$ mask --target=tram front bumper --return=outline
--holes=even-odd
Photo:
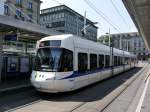
[[[39,91],[44,92],[53,92],[51,93],[56,92],[58,92],[58,89],[57,91],[55,87],[54,89],[54,80],[46,81],[35,81],[31,80],[32,85]]]

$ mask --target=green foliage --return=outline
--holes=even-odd
[[[106,45],[109,45],[109,35],[105,35],[107,36],[101,36],[98,38],[98,42],[102,43]],[[111,44],[112,42],[113,41],[111,37],[110,38]]]

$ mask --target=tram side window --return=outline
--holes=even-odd
[[[65,49],[64,48],[61,62],[61,66],[60,71],[65,71],[65,72],[69,71],[73,71],[73,52],[69,50]]]
[[[123,58],[121,56],[120,60],[120,64],[123,65]]]
[[[129,64],[131,64],[131,62],[132,58],[129,58]]]
[[[129,64],[129,58],[127,58],[127,64]]]
[[[128,58],[126,56],[125,59],[124,63],[127,64],[128,64]]]
[[[121,60],[119,59],[121,59],[119,55],[118,57],[118,66],[120,66],[120,64]]]
[[[105,57],[105,68],[108,68],[110,65],[110,57],[111,56],[107,55]]]
[[[90,54],[90,70],[96,70],[97,68],[97,54]]]
[[[78,53],[78,72],[83,72],[83,73],[87,71],[88,69],[88,57],[86,53]]]
[[[114,66],[117,66],[117,56],[114,56]]]
[[[104,67],[104,55],[99,55],[99,67],[100,69]]]
[[[122,57],[122,65],[124,65],[124,57]]]

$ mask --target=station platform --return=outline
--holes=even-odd
[[[105,108],[102,112],[150,112],[150,105],[149,107],[150,101],[150,82],[149,84],[150,76],[150,64],[146,64],[145,70],[144,68],[143,71],[139,76],[126,90],[122,92],[122,94],[117,97],[112,103]],[[145,63],[141,62],[140,61],[139,66],[143,66],[143,64]]]

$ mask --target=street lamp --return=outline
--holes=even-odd
[[[86,29],[91,26],[99,23],[97,22],[93,22],[93,24],[84,25],[84,26],[81,30],[82,35],[85,36],[86,34]]]
[[[108,35],[109,35],[109,45],[111,48],[111,37],[110,33],[110,29],[109,27],[109,32],[105,33]]]
[[[94,25],[98,23],[99,22],[93,22],[93,24],[90,24],[86,25],[87,21],[86,20],[86,12],[85,10],[84,17],[84,26],[81,30],[81,31],[83,38],[86,34],[86,29],[92,25]]]
[[[110,53],[110,67],[113,67],[113,38],[112,40],[112,44],[111,42],[111,38],[110,29],[109,27],[109,32],[105,33],[108,35],[109,35],[109,41]]]

